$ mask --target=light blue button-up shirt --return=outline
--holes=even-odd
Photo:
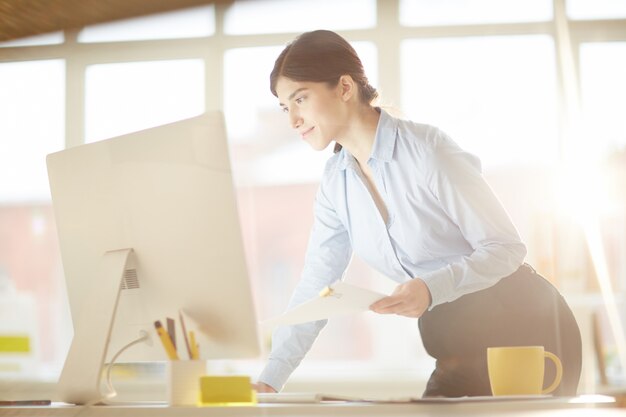
[[[288,309],[317,296],[321,289],[341,278],[348,265],[353,252],[382,274],[399,283],[418,277],[424,280],[430,291],[432,299],[431,307],[454,300],[463,295],[489,287],[518,269],[526,255],[526,249],[508,215],[482,176],[479,159],[464,151],[444,133],[435,127],[398,119],[381,110],[371,156],[367,162],[372,172],[375,185],[388,211],[387,222],[383,219],[367,187],[356,159],[344,149],[332,156],[327,163],[315,202],[315,218],[308,245],[302,277],[293,294]],[[279,390],[309,350],[326,321],[279,327],[274,332],[269,360],[259,380]]]

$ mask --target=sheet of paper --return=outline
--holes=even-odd
[[[277,393],[256,393],[258,403],[309,403],[332,402],[365,402],[359,397],[309,392],[281,392]]]
[[[368,311],[370,305],[386,296],[377,292],[355,286],[342,282],[337,282],[331,286],[332,290],[332,294],[325,296],[318,296],[292,309],[280,316],[261,322],[262,326],[289,325],[325,319],[340,315]]]
[[[452,397],[404,397],[390,398],[386,400],[376,400],[383,402],[406,403],[406,402],[429,403],[461,403],[484,402],[503,402],[518,401],[541,400],[551,400],[558,397],[554,397],[551,395],[511,395],[507,396],[474,396]]]
[[[562,404],[571,403],[571,397],[555,397],[551,395],[517,395],[505,396],[441,397],[390,397],[383,395],[375,396],[359,397],[308,392],[282,392],[278,393],[261,393],[257,394],[257,399],[259,403],[316,403],[328,401],[358,402],[381,403],[414,403],[437,404],[471,403],[484,402],[504,402],[535,401],[539,400],[544,403],[549,402],[558,402]]]

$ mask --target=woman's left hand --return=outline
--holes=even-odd
[[[371,311],[381,314],[396,314],[412,318],[419,318],[426,310],[430,306],[431,300],[431,294],[425,282],[419,278],[414,278],[408,282],[398,285],[392,294],[379,300],[370,306]]]

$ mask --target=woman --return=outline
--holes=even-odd
[[[564,369],[563,379],[556,395],[575,395],[581,364],[581,342],[578,327],[569,308],[555,288],[524,263],[526,249],[505,211],[481,175],[479,160],[461,149],[441,131],[434,127],[397,119],[371,104],[378,94],[366,79],[360,59],[346,40],[329,30],[303,33],[282,51],[271,74],[271,91],[278,99],[292,126],[313,149],[322,150],[335,141],[335,153],[327,163],[315,203],[315,218],[301,279],[289,304],[290,308],[316,296],[321,289],[342,277],[353,251],[375,269],[399,283],[394,292],[371,306],[373,312],[419,318],[419,328],[426,351],[438,361],[427,385],[425,396],[490,395],[486,361],[487,346],[540,345],[560,356]],[[272,352],[256,387],[259,392],[278,392],[311,346],[326,321],[277,328],[273,336]],[[546,367],[546,380],[551,380],[554,370]]]

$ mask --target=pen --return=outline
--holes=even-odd
[[[192,354],[192,353],[189,342],[185,324],[183,317],[182,311],[180,309],[179,312],[179,317],[186,347],[188,354],[190,359],[193,359]]]
[[[167,331],[171,339],[173,345],[175,349],[177,349],[175,323],[174,319],[168,317],[166,320]]]
[[[170,337],[166,330],[163,327],[160,321],[156,320],[154,324],[156,331],[160,338],[166,352],[170,360],[175,360],[179,359]]]

